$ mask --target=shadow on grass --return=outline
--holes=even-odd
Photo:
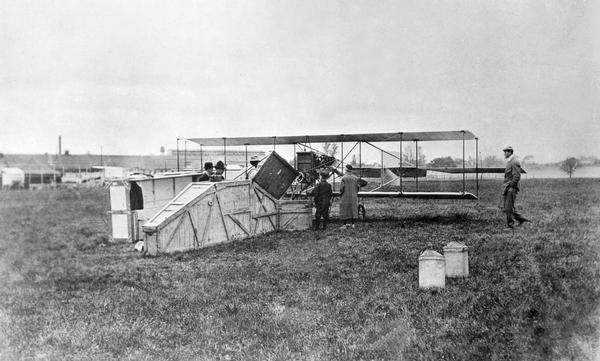
[[[205,258],[208,257],[218,257],[220,258],[242,254],[251,253],[262,253],[276,250],[279,246],[280,240],[283,237],[281,232],[274,232],[268,234],[258,235],[244,239],[236,240],[229,242],[210,245],[197,249],[169,254],[160,254],[151,258],[159,258],[163,257],[173,259],[177,261],[184,262],[190,261],[199,257]],[[285,238],[289,241],[290,235],[301,232],[285,232]]]
[[[455,224],[468,223],[468,224],[488,222],[487,219],[474,218],[465,213],[453,213],[455,214],[441,215],[419,215],[407,217],[387,216],[389,215],[381,216],[375,216],[367,218],[366,223],[376,223],[397,222],[401,222],[406,225],[409,224],[420,224],[418,223],[427,224]]]

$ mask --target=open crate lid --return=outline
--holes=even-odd
[[[253,178],[253,182],[257,183],[259,186],[276,199],[280,199],[285,193],[299,174],[288,162],[275,152],[272,152],[262,163],[261,167]]]

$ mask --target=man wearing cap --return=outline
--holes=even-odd
[[[331,201],[333,195],[332,186],[327,181],[329,174],[325,172],[321,172],[320,176],[321,178],[320,182],[316,185],[312,192],[314,199],[316,209],[315,216],[315,220],[314,229],[317,230],[319,229],[322,218],[323,220],[323,230],[325,230],[327,226],[329,218],[329,212]]]
[[[193,181],[196,182],[203,181],[207,181],[211,178],[210,177],[214,172],[213,163],[211,162],[205,162],[204,165],[204,171],[198,176],[194,177]]]
[[[254,177],[257,173],[259,168],[260,158],[257,156],[252,156],[250,160],[251,167],[248,169],[247,174],[247,179],[253,179]]]
[[[342,230],[350,226],[354,228],[355,221],[358,217],[358,189],[367,183],[365,181],[360,179],[353,174],[353,167],[349,163],[346,167],[346,174],[341,179],[341,185],[340,192],[341,196],[340,203],[340,217],[344,223]]]
[[[516,196],[519,190],[518,186],[520,179],[521,167],[520,163],[514,154],[514,149],[510,146],[503,148],[504,156],[507,161],[505,169],[503,187],[503,211],[506,213],[508,228],[514,228],[514,222],[517,221],[519,226],[528,220],[516,211],[515,206]]]

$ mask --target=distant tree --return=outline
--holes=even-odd
[[[437,168],[442,167],[456,167],[456,164],[454,160],[449,156],[445,157],[434,158],[429,164],[429,167]]]
[[[529,163],[535,163],[533,162],[534,156],[532,155],[526,155],[521,161],[521,162],[523,165]]]
[[[505,165],[505,161],[502,160],[497,157],[492,155],[493,156],[487,156],[483,158],[482,162],[482,166],[485,167],[500,167]]]
[[[323,147],[325,154],[326,154],[332,157],[335,157],[337,153],[338,149],[338,145],[337,143],[325,142],[323,146]]]
[[[353,166],[357,166],[358,164],[356,156],[356,154],[353,154],[351,160],[350,164]]]
[[[416,164],[415,148],[411,146],[405,146],[403,150],[403,160],[409,163]],[[418,161],[419,165],[426,164],[426,157],[422,150],[423,149],[419,146],[417,149],[418,155]]]
[[[572,178],[572,174],[573,174],[578,165],[578,160],[574,157],[569,157],[563,161],[560,165],[561,170],[569,175],[569,178]]]

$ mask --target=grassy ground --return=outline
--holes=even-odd
[[[74,359],[321,360],[589,360],[597,358],[600,285],[599,243],[600,181],[590,180],[525,180],[517,203],[534,222],[509,232],[497,207],[499,183],[484,182],[481,201],[412,201],[372,200],[366,203],[370,221],[355,229],[278,233],[183,254],[142,259],[129,244],[108,244],[106,189],[19,192],[0,192],[0,359]],[[452,239],[469,245],[471,278],[447,281],[446,289],[439,291],[418,290],[417,261],[420,251],[428,246],[439,251]]]

